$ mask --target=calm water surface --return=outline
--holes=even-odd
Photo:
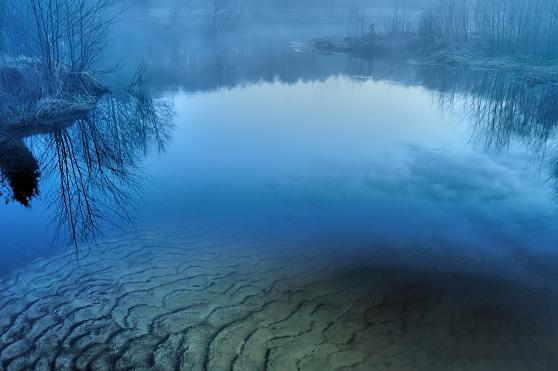
[[[340,266],[354,270],[353,258],[370,269],[408,284],[421,284],[428,288],[425,298],[449,296],[431,290],[463,291],[464,302],[499,307],[513,320],[542,319],[550,333],[528,332],[533,336],[556,345],[554,326],[558,270],[556,248],[558,235],[555,140],[553,134],[558,119],[556,87],[543,85],[532,86],[494,72],[473,72],[405,64],[388,60],[367,61],[338,55],[324,55],[309,50],[306,44],[286,35],[276,48],[258,49],[263,40],[255,39],[245,45],[228,48],[225,40],[214,47],[221,57],[197,55],[152,59],[153,71],[176,62],[168,77],[153,81],[152,97],[175,112],[170,123],[146,126],[122,156],[108,156],[124,166],[133,166],[133,183],[124,182],[125,214],[141,232],[143,225],[168,224],[209,228],[272,245],[280,240],[300,251],[299,237],[314,257],[334,248]],[[14,201],[0,208],[2,242],[0,272],[5,275],[39,256],[51,256],[66,246],[67,228],[56,234],[61,188],[55,171],[41,170],[38,196],[31,198],[29,209]],[[108,235],[117,233],[118,227],[133,231],[131,225],[100,207],[98,223]],[[25,138],[42,169],[49,167],[49,141]],[[548,369],[552,354],[534,346],[536,357],[517,356],[535,369]],[[97,174],[88,178],[95,186],[92,202],[110,203]]]

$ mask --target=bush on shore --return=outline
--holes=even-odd
[[[11,129],[29,125],[35,122],[47,124],[74,118],[83,114],[94,108],[100,97],[108,91],[105,87],[98,83],[92,75],[84,72],[72,72],[66,69],[58,71],[57,81],[59,81],[59,85],[56,91],[44,87],[44,79],[40,65],[30,62],[19,62],[17,63],[7,63],[0,67],[0,102],[0,122]]]

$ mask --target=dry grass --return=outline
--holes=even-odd
[[[53,94],[50,89],[46,89],[44,85],[40,65],[24,62],[0,66],[0,102],[0,126],[5,125],[19,127],[32,124],[51,123],[82,115],[94,108],[99,99],[107,90],[96,81],[91,75],[84,73],[68,73],[61,71],[58,77],[59,87]]]

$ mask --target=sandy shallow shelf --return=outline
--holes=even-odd
[[[296,247],[236,237],[221,237],[209,230],[158,226],[106,239],[90,252],[77,258],[71,254],[38,261],[6,278],[0,285],[0,370],[36,369],[53,370],[76,369],[109,370],[116,369],[163,370],[553,370],[558,361],[557,340],[554,331],[515,311],[489,304],[466,292],[469,288],[481,285],[488,290],[514,290],[500,282],[472,282],[470,277],[454,277],[449,291],[429,284],[447,277],[421,275],[343,258],[341,250],[314,247],[302,242]]]

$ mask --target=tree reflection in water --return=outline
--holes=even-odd
[[[454,113],[458,112],[466,115],[474,124],[474,136],[476,141],[483,143],[486,149],[499,150],[507,148],[515,141],[520,141],[529,145],[542,155],[555,136],[558,120],[558,86],[540,82],[527,76],[522,78],[506,73],[491,70],[477,71],[438,68],[424,71],[424,85],[437,93],[438,102],[443,110]]]
[[[435,68],[423,70],[421,74],[423,86],[435,92],[437,102],[443,111],[466,116],[473,123],[472,134],[473,142],[481,144],[486,151],[503,151],[518,143],[526,145],[533,157],[537,160],[535,165],[547,172],[547,176],[558,197],[558,149],[557,145],[558,111],[558,85],[551,83],[544,83],[528,76],[519,77],[512,74],[489,70],[477,71]]]
[[[4,134],[0,139],[0,196],[6,196],[6,202],[15,201],[29,208],[30,201],[38,195],[38,181],[40,174],[39,165],[32,153],[26,146],[22,137],[12,137]]]
[[[173,113],[172,105],[163,99],[155,99],[144,89],[140,75],[123,96],[106,96],[94,111],[79,119],[71,122],[61,122],[47,128],[30,128],[24,132],[5,132],[0,135],[0,191],[7,203],[16,202],[28,207],[39,192],[39,177],[42,185],[49,185],[45,195],[51,209],[55,211],[56,226],[69,237],[70,243],[89,242],[101,234],[101,227],[106,223],[118,225],[132,221],[134,207],[132,200],[141,187],[141,160],[152,150],[163,152],[171,137]]]

